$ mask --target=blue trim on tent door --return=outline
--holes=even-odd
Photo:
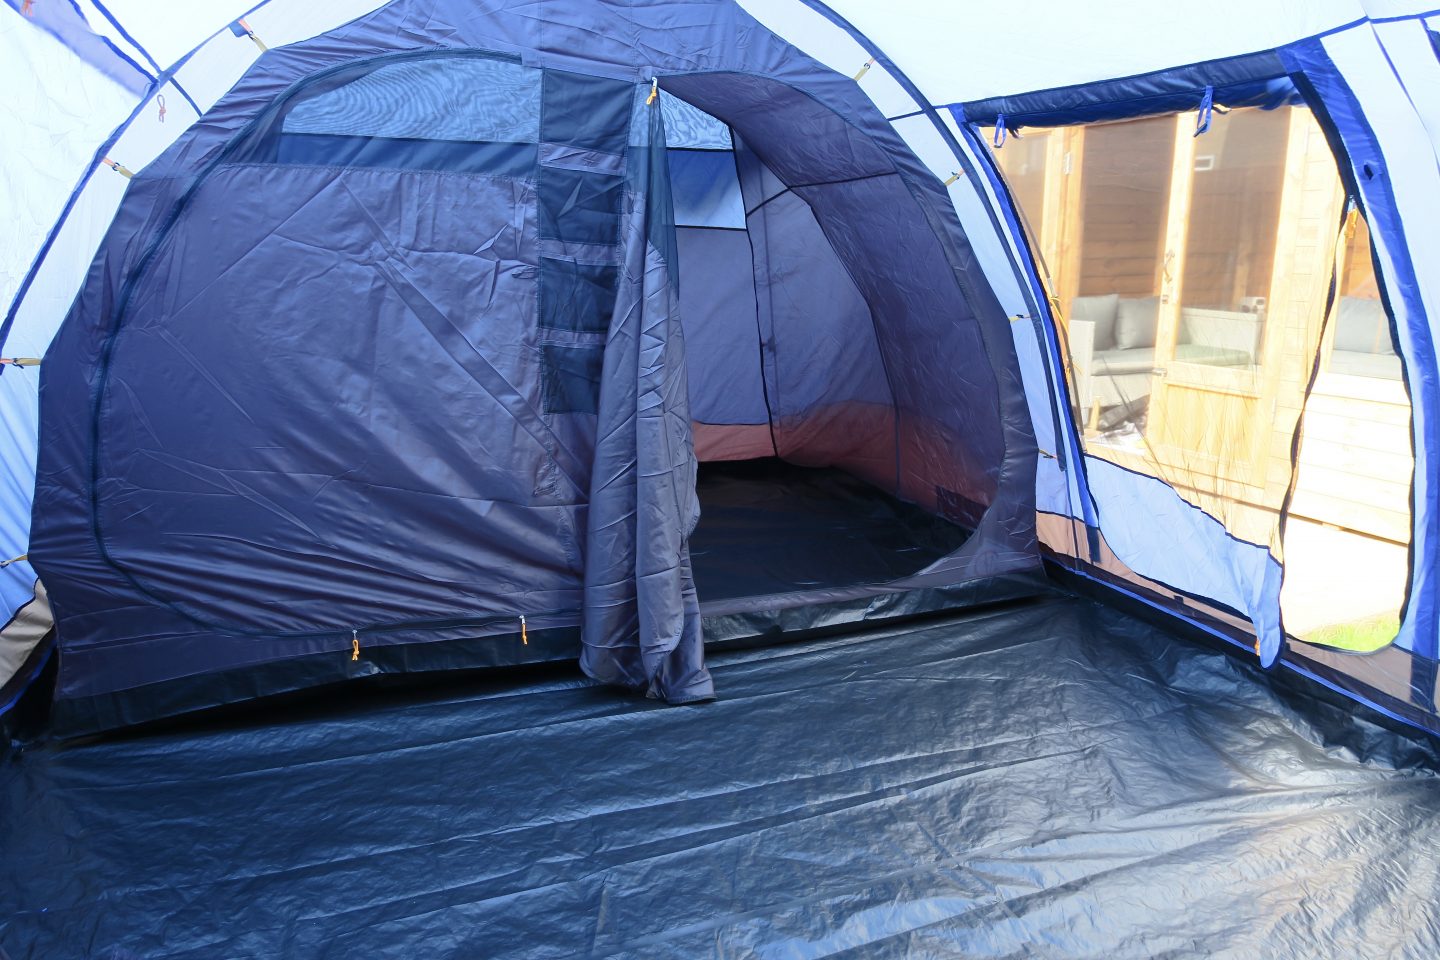
[[[1121,120],[1193,110],[1200,106],[1208,88],[1213,88],[1213,104],[1228,107],[1258,107],[1269,109],[1300,102],[1284,64],[1274,50],[1186,65],[1115,79],[1039,90],[1017,95],[991,98],[963,103],[963,114],[972,124],[993,125],[1002,115],[1009,130],[1024,126],[1051,126]]]

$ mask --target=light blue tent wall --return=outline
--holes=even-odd
[[[1053,518],[1050,549],[1081,574],[1099,576],[1107,566],[1132,573],[1137,583],[1106,583],[1175,612],[1174,596],[1213,603],[1221,618],[1192,617],[1247,648],[1256,636],[1261,662],[1287,664],[1406,719],[1433,724],[1433,675],[1414,665],[1434,660],[1437,642],[1436,552],[1440,547],[1434,457],[1440,454],[1440,375],[1433,346],[1440,317],[1440,174],[1440,71],[1431,37],[1438,15],[1420,3],[1331,0],[1316,2],[1154,4],[1116,0],[1099,16],[1092,8],[1038,2],[955,9],[922,0],[887,3],[742,0],[745,11],[811,56],[855,81],[946,190],[996,295],[1008,313],[1037,445],[1036,502],[1042,518]],[[1177,75],[1220,58],[1269,53],[1311,80],[1354,164],[1378,163],[1384,177],[1357,176],[1410,377],[1416,456],[1410,599],[1391,663],[1285,648],[1279,616],[1279,562],[1263,548],[1228,537],[1220,521],[1188,506],[1162,482],[1123,471],[1083,453],[1073,419],[1053,317],[1016,213],[964,112],[949,106],[1050,91],[1078,91],[1120,77]],[[0,69],[23,109],[6,118],[7,198],[20,226],[0,259],[0,302],[7,305],[0,357],[41,357],[79,286],[127,183],[100,159],[141,170],[221,96],[260,55],[259,45],[229,26],[240,18],[271,47],[314,36],[379,6],[372,2],[159,5],[141,2],[83,2],[75,8],[103,43],[82,42],[76,23],[41,24],[20,18],[20,0],[7,0],[12,9],[0,10]],[[17,558],[26,552],[36,444],[34,370],[10,367],[0,374],[0,465],[0,555]],[[0,614],[11,621],[0,656],[10,697],[39,665],[36,622],[43,624],[43,598],[18,617],[33,595],[35,576],[23,559],[0,569]]]

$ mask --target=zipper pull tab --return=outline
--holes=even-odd
[[[523,614],[519,617],[520,621],[521,635],[523,645],[528,645],[528,633],[526,619]]]
[[[352,662],[360,660],[360,646],[358,638],[358,629],[352,629]]]

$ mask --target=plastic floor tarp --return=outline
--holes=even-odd
[[[1058,597],[886,629],[711,656],[719,702],[671,708],[597,687],[568,669],[460,681],[411,691],[342,691],[322,700],[85,743],[31,746],[0,766],[0,944],[13,960],[68,958],[363,957],[1270,956],[1434,956],[1440,948],[1440,768],[1434,748],[1343,716],[1342,710],[1276,686],[1238,662],[1086,600]]]

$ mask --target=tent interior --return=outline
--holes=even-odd
[[[0,247],[0,733],[0,958],[282,956],[1435,955],[1440,864],[1440,697],[1440,360],[1440,112],[1440,14],[1397,0],[1170,3],[948,5],[928,0],[209,0],[205,4],[0,2],[0,81],[20,108],[0,111],[13,235]]]
[[[666,96],[667,154],[676,225],[681,317],[685,332],[690,404],[700,466],[696,482],[701,515],[690,545],[702,613],[712,601],[876,587],[905,578],[961,548],[977,514],[955,498],[932,500],[922,509],[906,498],[899,479],[893,411],[896,402],[867,302],[803,198],[793,192],[724,123],[679,99]],[[811,169],[806,180],[822,179]]]

